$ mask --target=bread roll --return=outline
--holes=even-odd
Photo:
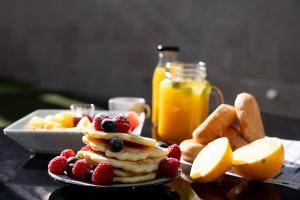
[[[236,119],[236,115],[234,107],[226,104],[222,104],[218,106],[214,112],[212,112],[204,122],[194,130],[193,135],[193,139],[197,142],[203,144],[207,144],[217,138],[220,134],[225,129]]]
[[[227,137],[230,143],[232,149],[234,150],[247,144],[247,143],[243,137],[242,137],[240,133],[240,129],[239,127],[235,125],[232,125],[228,127],[223,131],[222,131],[220,136],[223,137]]]
[[[191,163],[193,162],[195,158],[198,154],[204,147],[204,145],[197,143],[192,139],[187,139],[189,140],[185,140],[180,143],[180,147],[182,154],[181,153],[181,158],[186,161]]]
[[[255,98],[255,97],[250,94],[246,93],[242,93],[237,96],[237,97],[235,101],[235,107],[241,130],[241,133],[243,137],[247,142],[251,142],[264,137],[265,135],[264,129],[260,113],[259,107]]]

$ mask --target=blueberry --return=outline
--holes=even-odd
[[[88,182],[92,182],[92,178],[93,170],[89,170],[86,176],[86,179],[84,179]]]
[[[115,122],[113,120],[109,119],[104,119],[101,124],[102,129],[106,132],[113,132],[115,128]]]
[[[68,165],[66,171],[67,172],[67,176],[72,177],[72,171],[74,164],[75,163],[71,163],[69,164]]]
[[[73,164],[78,160],[80,159],[77,157],[69,157],[67,160],[68,165],[69,164]]]
[[[113,137],[109,142],[110,148],[110,150],[114,152],[118,152],[122,150],[124,145],[124,143],[121,139],[117,137]]]
[[[160,147],[164,148],[168,148],[169,146],[167,143],[160,141],[159,140],[157,145]]]

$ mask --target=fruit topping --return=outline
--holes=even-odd
[[[76,161],[72,169],[72,177],[77,180],[84,180],[86,177],[89,169],[89,165],[88,164],[85,160],[81,159],[81,160]]]
[[[170,146],[166,143],[161,141],[158,141],[157,144],[158,146],[163,148],[167,148]]]
[[[70,164],[74,164],[78,159],[79,161],[79,158],[74,156],[73,157],[69,157],[67,160],[68,166]]]
[[[68,159],[70,157],[74,157],[76,155],[74,151],[71,149],[66,149],[61,152],[60,156],[62,156]]]
[[[115,122],[113,120],[109,119],[104,119],[101,124],[102,129],[106,132],[113,132],[115,128]]]
[[[174,158],[165,158],[167,159],[162,159],[159,164],[159,172],[163,175],[167,177],[171,178],[175,177],[180,166],[180,163],[178,159]]]
[[[87,173],[85,181],[90,182],[92,182],[92,175],[94,171],[94,170],[91,169],[87,171],[89,172]]]
[[[93,123],[95,130],[100,131],[102,131],[103,130],[101,124],[102,126],[102,121],[105,119],[110,119],[110,116],[106,113],[98,113],[95,117],[94,116]]]
[[[51,173],[58,174],[64,174],[65,169],[66,171],[67,165],[67,159],[65,157],[61,156],[57,156],[51,160],[48,165],[48,168]]]
[[[90,145],[87,145],[83,147],[82,146],[81,151],[92,151],[92,147],[91,149]]]
[[[92,175],[92,182],[96,184],[103,185],[108,185],[112,184],[113,180],[113,169],[110,163],[108,162],[102,162],[98,164],[98,165],[95,169]]]
[[[76,126],[77,130],[78,128],[79,130],[84,129],[90,126],[92,122],[88,117],[82,117]]]
[[[126,114],[127,117],[130,123],[130,131],[132,131],[140,124],[140,120],[139,117],[137,113],[133,111],[128,111]]]
[[[123,133],[128,133],[128,132],[130,129],[130,122],[127,117],[123,114],[117,114],[115,117],[115,125],[116,131]]]
[[[69,163],[66,170],[67,176],[72,177],[72,170],[74,166],[74,163],[70,163],[70,165]]]
[[[113,137],[109,142],[110,148],[110,150],[114,152],[118,152],[122,150],[124,145],[124,143],[121,139],[117,137]]]
[[[174,144],[168,147],[169,152],[168,157],[171,158],[175,158],[179,160],[180,160],[181,155],[181,151],[179,146],[176,144]]]

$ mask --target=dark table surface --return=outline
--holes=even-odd
[[[300,199],[300,191],[285,187],[259,182],[248,182],[242,179],[225,176],[216,182],[210,183],[191,183],[187,181],[182,177],[171,183],[166,185],[156,186],[141,188],[117,189],[93,189],[82,187],[77,187],[69,185],[65,185],[50,178],[47,173],[47,166],[49,161],[55,155],[38,154],[36,155],[28,151],[3,134],[3,128],[0,131],[0,199],[31,199],[29,200],[41,199],[130,199],[225,199]],[[280,137],[286,139],[300,140],[300,120],[292,118],[263,114],[263,118],[267,135]],[[149,121],[147,122],[144,132],[146,136],[150,135]]]

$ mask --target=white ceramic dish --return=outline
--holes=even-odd
[[[24,128],[30,119],[34,116],[44,117],[47,115],[57,113],[64,110],[48,109],[40,109],[42,110],[37,110],[27,115],[4,129],[4,133],[9,137],[22,146],[33,152],[40,153],[57,153],[65,149],[70,148],[75,150],[79,150],[84,145],[82,141],[82,133],[78,131],[70,130],[29,130]],[[139,126],[133,131],[133,134],[140,135],[144,123],[145,115],[143,112],[139,117],[141,122]],[[118,113],[124,113],[124,111],[101,111],[99,110],[94,113],[105,112],[111,115],[112,117]]]

